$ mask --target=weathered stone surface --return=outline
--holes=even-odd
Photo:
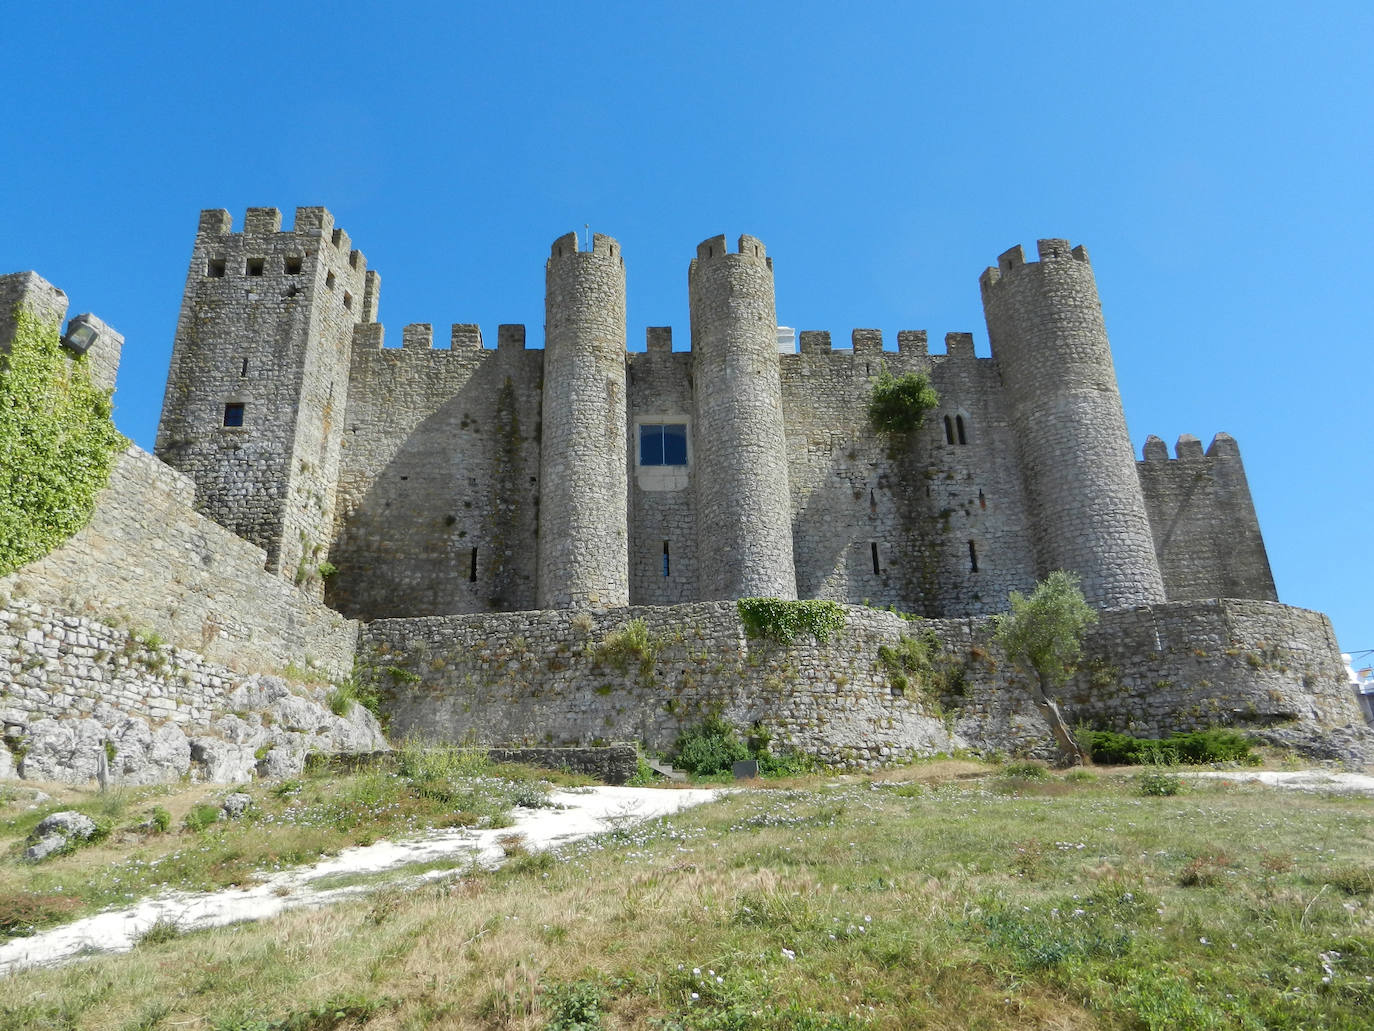
[[[246,793],[236,792],[225,797],[221,804],[221,819],[237,819],[244,815],[253,802],[252,796]]]
[[[64,850],[72,841],[85,841],[97,833],[97,825],[88,816],[72,811],[63,811],[46,816],[29,835],[29,844],[23,857],[30,862],[39,862],[57,852]]]

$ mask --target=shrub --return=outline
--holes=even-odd
[[[1172,796],[1178,794],[1182,786],[1181,778],[1162,770],[1146,770],[1137,776],[1136,781],[1140,794],[1147,796]]]
[[[733,729],[718,716],[712,714],[701,725],[683,732],[679,737],[673,749],[673,763],[692,774],[699,776],[711,776],[729,771],[733,763],[750,758],[749,751]]]
[[[660,646],[650,633],[643,618],[636,618],[617,630],[608,633],[593,653],[596,661],[609,665],[622,674],[627,673],[632,662],[637,662],[641,677],[651,677]]]
[[[938,705],[945,678],[936,668],[934,659],[941,654],[941,644],[933,630],[927,628],[915,636],[904,634],[900,635],[896,646],[881,645],[878,650],[879,660],[887,671],[890,685],[905,694],[913,676],[929,702]]]
[[[0,359],[0,576],[47,553],[85,526],[94,510],[96,494],[105,486],[115,453],[128,443],[112,424],[110,398],[91,382],[85,359],[70,360],[60,346],[57,326],[43,322],[22,307],[15,310],[16,332],[8,354]]]
[[[737,600],[737,609],[749,637],[769,639],[784,645],[792,644],[803,632],[809,634],[822,644],[843,627],[845,619],[844,608],[834,601],[785,601],[780,599],[755,597]]]
[[[370,684],[363,685],[355,675],[336,685],[329,695],[328,704],[334,715],[346,716],[355,702],[380,719],[380,695],[375,686]]]
[[[1045,767],[1038,763],[1030,761],[1019,761],[1006,764],[1001,771],[1002,775],[1008,778],[1027,780],[1044,780],[1048,775]]]
[[[169,811],[161,806],[156,806],[152,809],[148,823],[149,827],[154,831],[158,833],[164,833],[170,828],[171,822],[171,815]]]
[[[219,820],[220,810],[218,806],[202,803],[194,806],[186,815],[184,819],[184,827],[191,832],[199,833]]]
[[[939,405],[939,396],[924,373],[909,373],[896,377],[884,368],[875,380],[870,397],[868,412],[870,423],[876,431],[891,434],[905,434],[917,429],[923,424],[926,413]]]
[[[1203,764],[1219,762],[1241,762],[1253,764],[1259,760],[1251,751],[1251,744],[1244,736],[1232,730],[1214,728],[1205,730],[1173,734],[1163,739],[1145,739],[1110,731],[1086,731],[1083,736],[1092,759],[1099,764],[1130,765],[1173,764]]]

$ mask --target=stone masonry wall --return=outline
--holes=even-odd
[[[257,775],[282,776],[300,772],[309,753],[371,752],[388,747],[372,715],[356,705],[343,717],[330,711],[327,686],[293,685],[276,676],[237,672],[191,651],[160,642],[153,634],[131,631],[17,598],[0,601],[0,723],[3,727],[0,777],[83,783],[96,778],[104,760],[112,784],[147,784],[192,775],[211,781],[245,781]]]
[[[1050,733],[1030,702],[1027,674],[1011,667],[991,643],[991,623],[983,618],[906,621],[884,611],[848,606],[842,636],[824,646],[806,638],[791,647],[746,638],[733,602],[627,609],[596,613],[556,611],[376,621],[362,628],[359,668],[382,689],[396,734],[418,733],[453,742],[559,746],[634,739],[667,750],[682,731],[715,712],[742,730],[758,724],[780,742],[840,764],[871,765],[958,747],[1052,756]],[[1218,725],[1260,730],[1314,751],[1333,728],[1346,728],[1374,758],[1373,740],[1346,685],[1329,622],[1318,614],[1265,601],[1178,602],[1105,612],[1086,640],[1084,669],[1060,694],[1068,720],[1148,736]],[[932,630],[941,642],[945,693],[931,698],[913,681],[904,694],[895,690],[878,648]],[[654,652],[614,655],[615,634],[641,618]]]
[[[393,735],[419,734],[445,741],[509,745],[575,745],[639,739],[655,749],[668,749],[682,731],[714,711],[742,729],[758,723],[778,740],[837,763],[871,763],[948,750],[957,744],[921,697],[897,697],[875,673],[877,645],[895,639],[902,622],[886,611],[852,608],[842,639],[823,646],[812,641],[792,648],[745,638],[734,601],[656,608],[627,608],[592,614],[571,610],[375,621],[365,627],[359,654],[360,670],[382,689]],[[651,660],[607,653],[615,635],[634,619],[643,619],[657,653]]]
[[[1166,443],[1154,436],[1147,438],[1143,460],[1137,466],[1168,599],[1221,598],[1278,599],[1238,446],[1228,434],[1218,433],[1204,456],[1200,440],[1188,434],[1178,439],[1175,459],[1170,459]]]
[[[975,615],[1003,608],[1008,591],[1032,586],[1035,579],[1015,444],[1007,425],[996,363],[975,357],[968,334],[948,334],[945,355],[928,355],[924,331],[902,331],[898,351],[883,351],[880,330],[854,330],[851,349],[831,349],[829,333],[803,331],[799,354],[781,356],[781,369],[793,515],[794,552],[799,596],[892,607],[930,617]],[[894,375],[926,372],[942,401],[917,432],[892,441],[872,430],[866,413],[875,378],[885,368]]]
[[[692,355],[688,352],[673,353],[671,329],[656,326],[647,331],[646,352],[627,355],[628,427],[628,501],[630,537],[630,602],[634,605],[668,605],[698,600],[698,580],[696,506],[696,467],[691,447],[693,414]],[[676,424],[687,425],[688,461],[687,466],[640,466],[638,426]]]
[[[539,435],[543,350],[524,348],[524,326],[500,326],[497,349],[484,349],[479,328],[461,323],[452,327],[449,349],[433,349],[431,326],[406,327],[404,348],[381,348],[381,336],[354,350],[331,561],[338,569],[325,588],[328,602],[349,617],[365,618],[534,608],[539,500]]]
[[[263,569],[264,552],[193,510],[194,487],[189,479],[134,446],[117,457],[108,486],[99,496],[91,523],[54,552],[0,579],[3,595],[154,632],[176,645],[233,668],[281,669],[288,663],[304,664],[308,660],[342,676],[351,669],[357,626]]]

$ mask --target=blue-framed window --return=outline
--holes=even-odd
[[[644,466],[687,466],[687,426],[681,423],[668,424],[641,424],[639,440],[639,465]]]

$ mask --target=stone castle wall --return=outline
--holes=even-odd
[[[360,618],[534,608],[536,604],[537,542],[540,458],[539,431],[544,351],[524,348],[524,326],[500,326],[497,349],[484,349],[477,326],[454,325],[448,349],[434,349],[429,325],[407,327],[402,348],[383,348],[380,336],[354,349],[348,410],[345,417],[336,527],[329,560],[338,568],[325,587],[328,602],[348,616]]]
[[[264,571],[265,552],[193,510],[194,487],[189,479],[134,446],[115,458],[109,485],[99,496],[91,523],[51,554],[0,579],[0,592],[9,597],[156,633],[169,642],[231,668],[277,669],[309,661],[340,676],[351,670],[357,625],[309,598],[285,580]]]
[[[807,637],[790,647],[746,638],[733,602],[588,613],[557,611],[376,621],[362,628],[359,668],[383,690],[394,731],[456,742],[563,746],[629,739],[663,750],[710,712],[745,730],[757,724],[777,740],[835,763],[869,765],[962,747],[1050,756],[1053,741],[1030,701],[1028,674],[1011,668],[992,643],[990,622],[979,618],[907,622],[886,611],[850,606],[842,635],[823,645]],[[1329,623],[1322,615],[1264,601],[1176,602],[1105,612],[1086,640],[1084,669],[1061,693],[1067,719],[1147,737],[1217,725],[1280,729],[1296,743],[1312,743],[1333,729],[1364,725],[1347,686]],[[897,691],[878,649],[927,630],[934,631],[944,650],[938,664],[950,689],[932,698],[913,685]],[[653,651],[647,661],[637,654],[614,656],[615,635],[635,619],[643,620]]]
[[[1176,458],[1170,460],[1165,442],[1152,435],[1145,444],[1144,460],[1136,465],[1154,533],[1156,551],[1170,600],[1222,597],[1277,601],[1277,595],[1239,450],[1233,438],[1220,432],[1204,455],[1200,440],[1185,434],[1176,445]]]

